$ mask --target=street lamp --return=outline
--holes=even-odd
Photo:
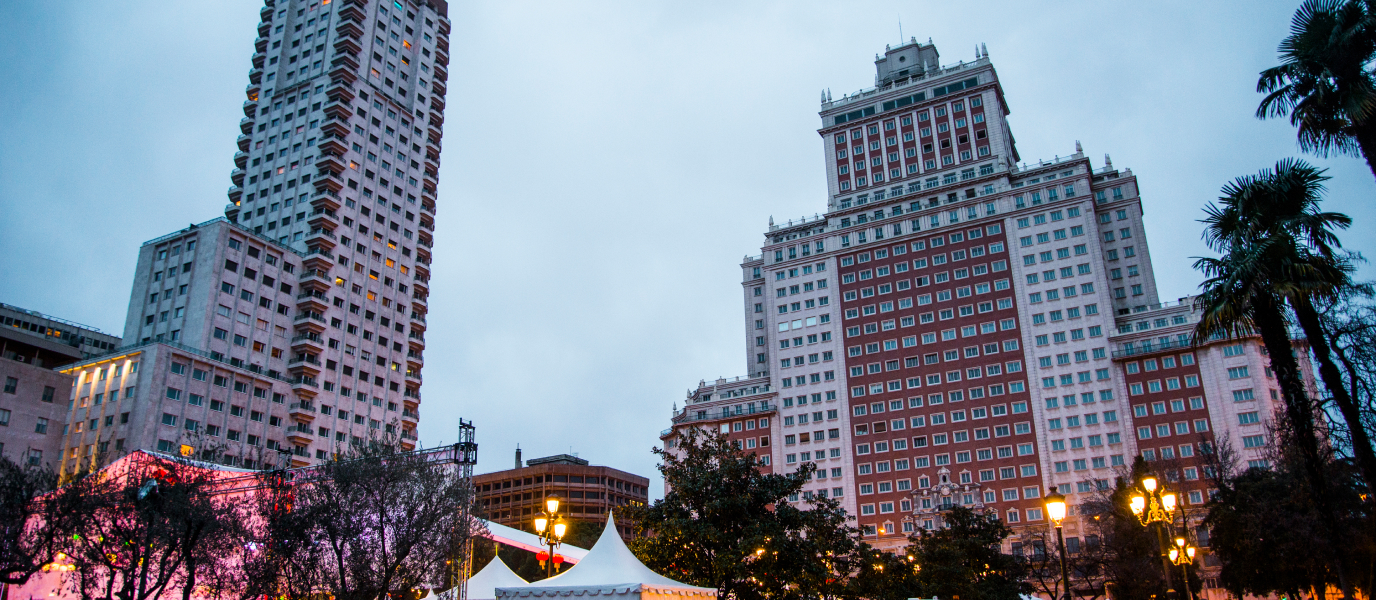
[[[1065,496],[1059,493],[1048,495],[1045,502],[1047,513],[1056,530],[1059,546],[1063,592],[1063,598],[1067,600],[1071,599],[1071,592],[1068,574],[1066,550],[1062,527],[1063,521],[1067,513],[1067,506]]]
[[[1181,567],[1182,571],[1182,578],[1189,600],[1193,600],[1192,592],[1190,589],[1188,579],[1188,565],[1194,561],[1197,549],[1191,545],[1188,545],[1186,537],[1181,536],[1177,536],[1174,541],[1176,545],[1169,550],[1169,557],[1172,563]]]
[[[1166,530],[1174,521],[1174,513],[1178,505],[1176,494],[1163,488],[1154,476],[1147,475],[1140,482],[1140,490],[1135,491],[1130,500],[1130,508],[1145,528],[1157,524],[1157,534],[1168,598],[1176,595],[1173,585],[1171,573],[1171,566],[1166,539],[1168,535]]]
[[[542,566],[546,567],[547,578],[554,575],[556,559],[555,550],[561,543],[567,529],[567,525],[558,513],[560,501],[556,496],[550,495],[545,502],[545,510],[535,517],[534,526],[542,545],[549,547],[548,556],[539,560]],[[537,553],[537,558],[545,552]]]

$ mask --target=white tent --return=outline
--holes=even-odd
[[[496,588],[519,588],[527,585],[526,581],[516,574],[503,562],[499,556],[494,556],[493,560],[477,573],[470,578],[467,583],[467,599],[472,600],[494,600],[496,596]]]
[[[658,600],[684,598],[717,598],[716,589],[691,586],[664,577],[650,570],[631,553],[620,537],[609,513],[608,523],[600,538],[579,563],[560,575],[521,587],[500,587],[496,589],[496,598],[500,600],[519,598],[545,598],[579,596],[621,596],[646,600]]]

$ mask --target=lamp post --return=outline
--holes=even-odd
[[[1177,536],[1174,541],[1175,545],[1169,551],[1169,557],[1172,563],[1181,567],[1182,571],[1182,580],[1188,599],[1193,600],[1192,590],[1190,590],[1188,574],[1188,565],[1193,562],[1197,549],[1187,543],[1187,539],[1182,536]]]
[[[1067,563],[1067,556],[1062,527],[1063,521],[1067,513],[1067,506],[1065,496],[1059,493],[1048,495],[1045,502],[1047,513],[1056,530],[1059,546],[1061,575],[1064,600],[1071,600],[1071,591]]]
[[[546,567],[547,578],[554,576],[555,564],[555,551],[560,544],[565,534],[567,525],[558,513],[560,501],[556,496],[550,495],[545,502],[545,510],[535,517],[534,524],[537,533],[543,545],[549,548],[547,560],[541,560],[542,566]]]
[[[1145,528],[1156,523],[1158,541],[1161,551],[1161,557],[1168,598],[1176,596],[1171,575],[1171,563],[1167,549],[1167,535],[1166,528],[1173,523],[1177,502],[1176,494],[1163,488],[1154,476],[1147,475],[1140,482],[1140,489],[1130,498],[1130,508]]]

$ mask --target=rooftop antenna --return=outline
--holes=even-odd
[[[903,34],[901,22],[901,12],[898,16],[898,25],[900,33],[900,45],[903,43],[902,40],[904,36]]]

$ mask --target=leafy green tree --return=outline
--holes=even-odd
[[[1222,564],[1219,580],[1223,587],[1236,597],[1279,595],[1295,597],[1301,592],[1341,585],[1340,573],[1348,573],[1348,585],[1368,595],[1372,586],[1370,566],[1376,558],[1371,537],[1365,533],[1370,530],[1369,516],[1364,509],[1358,473],[1346,461],[1330,461],[1326,464],[1329,502],[1339,516],[1338,525],[1347,534],[1342,537],[1342,551],[1333,556],[1314,552],[1313,540],[1327,534],[1323,517],[1305,495],[1294,492],[1305,487],[1304,468],[1292,451],[1277,452],[1274,469],[1251,468],[1238,474],[1219,478],[1214,482],[1218,492],[1211,502],[1205,523],[1211,530],[1211,548]]]
[[[1342,154],[1363,156],[1372,172],[1376,174],[1376,81],[1370,65],[1376,52],[1376,19],[1371,2],[1364,0],[1305,0],[1292,18],[1290,34],[1279,44],[1280,64],[1262,71],[1258,81],[1258,92],[1266,94],[1255,114],[1262,119],[1288,116],[1297,129],[1298,143],[1303,150],[1321,155]]]
[[[762,474],[755,453],[746,453],[718,433],[688,430],[672,451],[654,450],[664,461],[659,468],[670,488],[665,498],[650,505],[623,509],[636,524],[638,538],[629,546],[647,566],[668,577],[688,583],[717,589],[720,597],[744,600],[810,598],[821,596],[844,596],[848,578],[859,571],[865,559],[855,528],[847,523],[850,518],[835,500],[818,498],[805,510],[787,500],[798,493],[815,468],[810,462],[791,474]]]
[[[912,556],[918,569],[917,580],[924,594],[944,598],[958,597],[964,600],[1019,600],[1020,593],[1031,592],[1031,586],[1025,583],[1026,563],[1023,558],[1001,553],[1001,543],[1012,531],[994,515],[982,515],[959,505],[944,517],[947,527],[933,531],[924,530],[912,538],[906,554]]]

